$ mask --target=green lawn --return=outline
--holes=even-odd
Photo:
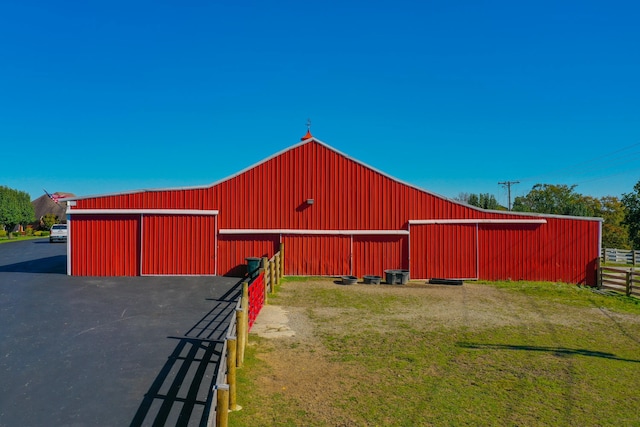
[[[424,426],[496,426],[640,426],[640,301],[634,298],[601,296],[588,289],[564,284],[516,282],[438,286],[415,284],[407,286],[340,286],[327,279],[285,282],[269,304],[280,305],[292,314],[290,327],[298,334],[294,338],[266,339],[251,335],[245,366],[239,370],[238,402],[245,409],[230,414],[230,426],[280,425],[301,426]]]
[[[14,235],[11,239],[7,239],[9,238],[5,236],[4,237],[0,237],[0,244],[4,243],[8,243],[27,240],[40,239],[48,238],[48,236],[16,236]]]

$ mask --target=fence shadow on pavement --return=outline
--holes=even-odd
[[[211,300],[216,302],[213,308],[181,337],[171,336],[167,339],[178,340],[177,345],[145,395],[130,425],[136,427],[145,425],[162,426],[206,426],[212,398],[212,389],[223,355],[224,342],[228,327],[235,312],[237,300],[243,290],[240,282],[219,299]]]

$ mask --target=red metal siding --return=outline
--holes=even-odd
[[[76,209],[97,208],[148,209],[218,209],[218,229],[272,229],[407,230],[409,219],[520,219],[540,217],[483,211],[466,206],[402,183],[361,164],[320,143],[312,141],[285,151],[241,173],[208,188],[149,191],[77,200]],[[440,227],[425,226],[411,227],[411,277],[444,276],[494,278],[535,278],[592,284],[595,277],[592,273],[598,254],[599,221],[568,218],[560,219],[548,217],[548,222],[532,231],[519,228],[480,226],[478,242],[475,235],[475,225]],[[402,250],[397,242],[391,242],[382,250],[376,240],[366,243],[355,236],[352,260],[349,236],[299,237],[288,236],[284,240],[292,243],[286,251],[285,274],[347,274],[352,269],[354,274],[368,274],[389,264],[406,263],[407,242]],[[218,251],[218,274],[234,274],[247,257],[259,253],[271,256],[277,248],[271,237],[255,236],[245,241],[220,235]],[[371,261],[361,258],[359,253],[374,253]],[[307,205],[306,199],[314,199],[314,204]],[[204,239],[198,244],[209,245],[209,241]]]
[[[121,215],[115,217],[93,215],[72,217],[70,236],[71,240],[71,274],[85,276],[139,276],[140,246],[139,238],[140,228],[139,216]]]
[[[595,285],[595,264],[598,257],[597,240],[588,238],[598,234],[598,224],[595,222],[549,218],[547,223],[537,226],[481,225],[479,230],[480,250],[480,277],[489,280],[542,280]]]
[[[221,183],[209,188],[176,190],[150,191],[77,200],[77,208],[212,209],[219,209],[219,228],[334,229],[406,229],[408,219],[435,218],[464,218],[476,216],[478,211],[406,185],[354,161],[320,144],[313,142],[289,150]],[[306,199],[314,199],[314,205],[306,205]]]
[[[480,278],[491,280],[518,280],[522,279],[537,280],[544,276],[544,272],[553,266],[543,245],[541,245],[540,232],[549,224],[539,224],[527,226],[518,226],[502,224],[489,225],[483,224],[479,229],[479,238],[481,246],[480,255],[480,263],[481,267]]]
[[[285,267],[287,275],[319,275],[323,276],[336,275],[350,275],[350,236],[309,236],[291,235],[282,237],[285,245]]]
[[[143,219],[142,274],[147,275],[215,275],[215,216],[157,215],[145,215]]]
[[[366,236],[354,236],[353,241],[353,275],[360,277],[367,275],[376,275],[384,277],[384,270],[389,269],[409,269],[408,250],[408,236]]]
[[[477,253],[476,224],[430,224],[411,226],[411,263],[410,272],[412,278],[447,278],[466,279],[477,278]]]
[[[247,272],[246,265],[246,257],[264,257],[271,258],[274,253],[278,251],[279,239],[279,235],[220,235],[218,239],[218,274],[223,275],[239,277],[243,275]]]

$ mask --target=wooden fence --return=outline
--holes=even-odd
[[[601,266],[598,271],[598,289],[605,289],[623,293],[627,296],[631,296],[640,297],[640,271],[635,270],[632,268]]]
[[[265,256],[262,260],[262,268],[264,271],[264,275],[265,295],[274,292],[275,288],[275,285],[279,284],[284,272],[284,244],[281,243],[278,252],[274,254],[272,258],[268,260]]]
[[[242,409],[237,403],[236,369],[243,367],[245,350],[248,340],[250,328],[258,313],[263,304],[267,304],[267,294],[275,292],[276,287],[280,282],[284,268],[284,247],[281,243],[280,249],[271,259],[263,258],[262,265],[258,275],[254,278],[247,277],[242,282],[242,294],[236,305],[236,315],[231,320],[224,343],[221,360],[216,377],[216,381],[212,388],[208,405],[208,418],[207,427],[228,427],[228,412]],[[252,285],[262,287],[251,290]],[[263,299],[259,301],[255,298]]]
[[[640,264],[640,250],[626,250],[610,248],[602,248],[601,258],[604,263],[626,264],[636,266],[634,265]]]

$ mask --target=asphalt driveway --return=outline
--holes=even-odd
[[[66,276],[66,244],[53,244],[44,239],[0,244],[0,426],[53,426],[200,425],[208,392],[219,363],[223,339],[239,295],[238,278],[216,277],[145,277],[123,278],[73,277]]]

